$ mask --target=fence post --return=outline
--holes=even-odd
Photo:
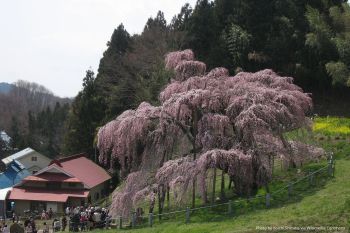
[[[190,220],[190,210],[188,206],[186,209],[186,224],[188,224]]]
[[[153,225],[153,213],[150,213],[149,216],[149,226],[152,227]]]
[[[232,206],[232,202],[233,201],[229,200],[228,205],[228,214],[231,216],[233,213]]]
[[[270,193],[267,193],[266,196],[266,208],[269,208],[270,206],[270,201],[271,197]]]
[[[312,186],[313,186],[314,182],[314,173],[311,173],[309,177],[309,185]]]
[[[255,210],[254,198],[251,196],[249,198],[249,203],[251,204],[252,210]]]
[[[119,229],[122,229],[122,216],[120,216],[119,219]]]
[[[334,165],[333,157],[331,157],[328,163],[328,172],[329,176],[333,176],[333,163]]]
[[[289,183],[288,186],[288,199],[290,199],[292,194],[292,188],[293,184],[291,183]]]
[[[136,212],[132,213],[132,228],[135,228],[136,224],[136,213],[134,213]]]

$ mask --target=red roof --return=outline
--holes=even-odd
[[[91,188],[96,186],[112,178],[102,167],[101,167],[89,159],[87,158],[85,154],[79,154],[77,155],[70,156],[58,160],[52,161],[50,165],[55,164],[59,166],[66,172],[72,175],[78,179]]]
[[[83,183],[79,179],[74,177],[70,177],[64,174],[60,173],[54,173],[46,172],[41,174],[33,176],[32,175],[27,177],[22,180],[26,181],[30,181],[47,182],[57,182],[74,183]]]
[[[13,188],[8,199],[13,200],[22,200],[39,201],[60,202],[66,202],[69,197],[87,198],[89,194],[89,191],[85,190],[51,190],[28,188],[25,189],[21,188]]]

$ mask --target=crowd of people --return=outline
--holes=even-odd
[[[82,206],[80,207],[72,207],[74,208],[67,207],[65,211],[66,216],[70,217],[69,218],[69,231],[86,231],[97,228],[109,228],[111,220],[111,217],[108,212],[108,209],[98,207],[94,207],[90,206],[86,208]]]
[[[53,211],[52,208],[48,208],[50,209],[48,211],[42,210],[41,216],[41,220],[48,220],[52,219],[53,215]]]
[[[63,231],[67,229],[72,232],[84,231],[88,231],[97,228],[103,229],[102,228],[106,229],[110,228],[111,217],[108,213],[108,209],[97,207],[91,207],[93,206],[85,207],[82,206],[78,207],[67,207],[63,216],[57,217],[51,208],[47,211],[42,211],[40,215],[37,213],[30,216],[27,216],[23,222],[18,219],[20,218],[13,213],[11,227],[3,219],[0,223],[0,233],[10,233],[10,229],[14,225],[18,225],[25,233],[36,233],[39,231],[45,233]],[[35,219],[40,219],[42,220],[41,224],[36,225]]]

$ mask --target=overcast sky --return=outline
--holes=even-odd
[[[86,70],[91,66],[96,73],[101,56],[106,47],[106,43],[110,38],[113,30],[122,22],[130,34],[140,33],[149,17],[155,16],[158,10],[163,10],[168,23],[187,1],[194,7],[196,0],[0,0],[0,65],[1,69],[0,82],[14,82],[19,79],[26,80],[44,85],[58,95],[64,97],[73,97],[81,90],[83,78]]]

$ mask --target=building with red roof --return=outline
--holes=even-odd
[[[92,161],[84,154],[79,154],[52,161],[47,167],[32,175],[28,176],[20,183],[13,188],[8,198],[15,203],[14,210],[17,214],[22,215],[25,210],[39,211],[52,209],[54,212],[63,213],[66,206],[80,206],[89,203],[93,203],[108,195],[111,176],[101,167]]]

